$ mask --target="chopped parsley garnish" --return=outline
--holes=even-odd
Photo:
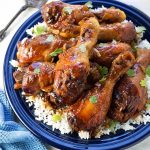
[[[137,52],[138,48],[135,46],[133,46],[132,49],[133,52]]]
[[[60,114],[54,114],[52,117],[52,119],[54,122],[61,121],[62,117]]]
[[[40,68],[35,68],[34,71],[35,74],[39,74],[40,72]]]
[[[85,44],[81,44],[79,47],[80,51],[82,52],[86,52],[86,48]]]
[[[150,64],[146,69],[146,73],[150,78]]]
[[[97,97],[95,96],[91,96],[89,100],[90,100],[90,102],[94,104],[97,103]]]
[[[45,27],[41,25],[37,25],[35,28],[34,26],[33,33],[38,36],[39,35],[43,34],[45,31]]]
[[[141,79],[140,84],[141,86],[146,88],[147,86],[147,81],[149,80],[150,74],[150,64],[146,69],[146,76],[142,81]]]
[[[138,48],[136,44],[133,42],[131,44],[132,50],[133,52],[137,52]]]
[[[63,52],[64,51],[60,48],[57,49],[51,53],[49,55],[53,57],[58,55],[59,54]]]
[[[99,81],[102,85],[106,80],[106,77],[102,77]]]
[[[73,11],[71,7],[64,7],[63,9],[63,13],[64,12],[70,15],[72,12]]]
[[[111,120],[109,124],[109,127],[112,132],[115,132],[115,129],[118,122],[113,120]]]
[[[146,109],[150,109],[150,103],[149,101],[146,105]]]
[[[106,81],[106,77],[108,73],[108,68],[104,66],[99,66],[99,71],[101,75],[101,79],[98,81],[102,84]]]
[[[46,40],[48,42],[53,42],[55,38],[53,35],[49,35]]]
[[[100,72],[103,78],[105,76],[108,74],[108,68],[104,66],[102,67],[101,65],[100,68],[99,67],[100,71]]]
[[[146,30],[146,28],[142,26],[138,26],[140,27],[136,27],[137,36],[140,40],[142,38]]]
[[[146,83],[147,81],[145,77],[144,79],[140,81],[140,85],[143,87],[147,87]]]
[[[84,4],[89,8],[93,8],[92,2],[90,1],[89,1],[86,3]]]
[[[127,74],[130,78],[131,77],[135,76],[135,73],[133,69],[129,69],[127,72]]]

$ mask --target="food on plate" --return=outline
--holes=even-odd
[[[113,61],[109,72],[104,85],[96,84],[97,85],[90,90],[88,92],[85,96],[77,101],[71,108],[69,115],[69,122],[72,127],[76,130],[84,130],[91,131],[103,123],[105,119],[107,114],[110,107],[112,94],[113,93],[113,89],[117,81],[121,75],[122,75],[134,64],[135,60],[135,59],[132,53],[128,51],[122,53]],[[93,98],[95,101],[90,100]]]
[[[15,88],[17,89],[21,87],[23,91],[27,94],[32,94],[34,95],[40,92],[40,90],[47,92],[50,92],[52,89],[52,87],[54,79],[54,70],[55,64],[48,62],[34,62],[27,67],[23,68],[24,69],[20,71],[20,70],[15,71],[13,75],[16,82],[15,84]]]
[[[144,110],[145,105],[147,100],[147,96],[146,89],[140,85],[140,83],[145,77],[145,73],[146,69],[150,63],[150,51],[142,49],[138,49],[137,54],[137,59],[135,64],[132,68],[133,72],[133,75],[128,76],[128,74],[125,74],[118,82],[115,86],[112,98],[112,101],[109,113],[109,116],[114,119],[121,122],[125,122],[131,118],[131,117],[136,116],[143,110]]]
[[[99,40],[103,42],[106,42],[114,40],[123,42],[130,43],[134,41],[135,39],[136,41],[136,32],[134,24],[131,22],[126,22],[128,23],[123,23],[109,24],[105,25],[105,24],[100,26],[99,33]]]
[[[81,24],[81,29],[79,39],[76,45],[73,47],[64,52],[63,54],[59,55],[59,59],[57,63],[56,64],[55,70],[54,85],[54,92],[55,92],[57,96],[61,97],[62,101],[61,103],[68,104],[72,104],[83,91],[86,85],[87,79],[90,69],[90,64],[89,59],[91,51],[96,43],[97,41],[99,32],[96,31],[99,29],[99,24],[96,18],[91,17],[90,19],[83,21],[85,22]]]
[[[72,5],[58,1],[59,2],[52,2],[47,4],[42,7],[42,15],[44,20],[53,32],[59,34],[64,37],[73,37],[79,35],[80,29],[79,23],[82,19],[91,17],[96,16],[99,22],[105,23],[112,23],[124,21],[126,18],[126,16],[124,12],[118,9],[113,8],[105,9],[100,12],[92,13],[88,7],[88,5]]]
[[[84,139],[93,138],[99,138],[103,135],[115,132],[120,129],[129,130],[134,130],[134,124],[146,123],[150,121],[150,91],[150,43],[146,40],[141,39],[146,31],[145,27],[136,27],[132,21],[126,20],[126,14],[121,10],[113,7],[107,8],[103,6],[100,8],[94,9],[91,2],[81,5],[72,5],[58,1],[45,4],[42,8],[42,16],[44,21],[35,25],[27,30],[28,36],[24,39],[18,42],[17,60],[9,61],[16,68],[13,74],[14,80],[14,90],[20,89],[25,100],[33,110],[35,119],[43,122],[48,125],[52,126],[52,129],[59,129],[62,134],[77,132],[80,137]]]
[[[117,42],[119,43],[115,42],[113,43],[108,43],[102,44],[104,43],[99,44],[93,48],[92,52],[91,59],[92,60],[97,63],[101,65],[103,65],[109,67],[110,67],[113,61],[119,54],[124,52],[127,51],[132,51],[132,49],[130,45],[125,43]]]

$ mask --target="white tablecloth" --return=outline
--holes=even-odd
[[[0,89],[3,89],[3,62],[6,50],[7,50],[8,45],[14,34],[21,24],[30,16],[35,12],[38,10],[36,9],[28,9],[19,16],[9,29],[7,33],[7,37],[1,42],[0,43],[0,80]],[[0,0],[0,29],[2,29],[19,9],[23,4],[24,6],[24,0]],[[150,16],[150,0],[119,0],[121,1],[128,4],[138,8]],[[128,149],[131,150],[150,150],[150,137],[140,143]]]

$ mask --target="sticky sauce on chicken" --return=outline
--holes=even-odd
[[[144,108],[146,103],[147,97],[147,95],[146,88],[145,88],[140,85],[140,81],[144,79],[145,77],[145,71],[147,67],[150,63],[150,52],[149,50],[139,49],[137,54],[137,58],[136,63],[133,67],[135,74],[133,77],[129,77],[127,74],[122,77],[117,83],[114,89],[112,100],[112,102],[109,113],[109,116],[114,119],[121,122],[125,122],[131,118],[137,116]]]
[[[58,1],[54,2],[52,2],[47,4],[42,7],[42,15],[49,28],[51,29],[53,33],[59,34],[64,37],[74,37],[78,35],[79,35],[80,29],[79,23],[82,19],[96,16],[101,24],[101,22],[106,23],[112,23],[121,22],[125,20],[126,18],[126,16],[124,12],[119,9],[111,8],[106,9],[100,12],[96,13],[91,12],[87,6],[85,5],[72,5]]]
[[[94,87],[93,89],[88,91],[88,92],[82,100],[82,98],[78,101],[72,106],[71,106],[68,118],[68,120],[73,129],[78,130],[85,130],[90,131],[94,129],[100,125],[101,124],[102,124],[105,119],[109,109],[111,103],[111,99],[113,91],[113,89],[117,81],[120,77],[122,75],[134,64],[135,60],[135,59],[132,53],[128,51],[126,51],[119,55],[112,63],[112,65],[109,74],[105,83],[103,87],[102,88],[99,84]],[[97,101],[93,102],[90,100],[92,95],[93,96],[94,96],[96,100]]]
[[[54,36],[51,34],[45,34],[47,35],[42,35],[35,37],[32,39],[28,39],[23,42],[24,43],[20,42],[19,41],[18,46],[17,59],[18,59],[21,66],[25,66],[30,64],[31,63],[35,61],[46,61],[50,60],[50,58],[49,54],[55,50],[55,49],[60,48],[66,43],[66,40],[59,36]],[[53,36],[53,40],[49,40],[49,36]]]
[[[90,64],[89,59],[92,48],[93,48],[97,41],[98,36],[98,32],[97,31],[99,27],[99,24],[96,18],[90,18],[84,22],[81,26],[81,32],[79,40],[76,46],[67,50],[66,52],[59,56],[59,60],[56,65],[55,69],[54,88],[55,93],[62,98],[62,103],[66,104],[70,104],[81,94],[85,87],[87,79],[90,69]]]
[[[134,44],[137,45],[138,37],[136,31],[135,26],[132,22],[124,21],[126,18],[126,14],[121,10],[113,7],[109,8],[103,8],[99,11],[92,10],[86,5],[73,5],[61,2],[62,1],[49,2],[43,6],[41,11],[44,22],[47,24],[47,31],[37,36],[18,42],[17,60],[19,64],[19,68],[13,73],[14,81],[14,87],[16,90],[21,89],[27,95],[38,96],[42,95],[46,104],[52,106],[54,111],[61,109],[67,113],[67,118],[70,125],[75,131],[85,130],[91,132],[95,131],[97,127],[102,126],[108,117],[121,122],[125,122],[131,118],[136,116],[144,110],[147,98],[146,89],[140,86],[140,81],[144,79],[147,66],[150,65],[150,51],[143,49],[139,49],[133,52]],[[134,70],[134,76],[130,77],[126,74],[129,69]],[[101,72],[104,67],[107,71],[105,75]],[[101,82],[104,77],[105,81]]]
[[[52,91],[54,78],[54,69],[55,65],[53,63],[45,62],[35,62],[33,63],[27,67],[22,71],[20,71],[18,70],[13,73],[15,81],[16,81],[15,88],[17,89],[21,87],[22,87],[22,89],[25,93],[27,95],[35,95],[41,91],[45,91],[48,92]]]
[[[132,51],[132,49],[130,45],[125,43],[115,43],[111,42],[113,43],[100,44],[93,48],[91,59],[101,65],[103,65],[109,67],[110,67],[114,59],[121,53],[125,51]]]

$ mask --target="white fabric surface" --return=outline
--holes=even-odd
[[[30,16],[35,12],[38,10],[33,8],[31,9],[29,9],[22,13],[11,26],[7,32],[7,35],[5,39],[1,42],[0,43],[0,80],[0,89],[3,89],[3,62],[6,50],[7,50],[8,45],[14,34],[23,22]],[[4,29],[3,28],[13,16],[20,8],[23,4],[24,6],[24,0],[0,0],[0,29]],[[119,0],[121,1],[128,4],[138,8],[150,16],[150,0]],[[128,148],[128,150],[149,150],[150,148],[150,137],[140,143],[132,147]]]

